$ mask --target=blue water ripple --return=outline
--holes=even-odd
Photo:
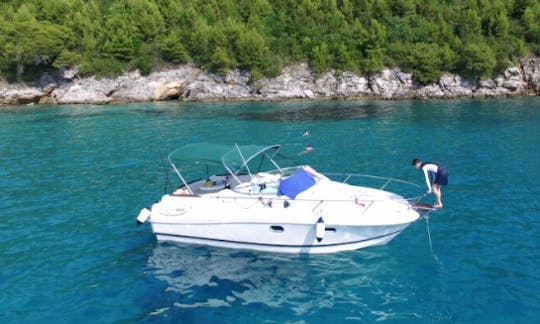
[[[538,167],[540,163],[540,100],[536,97],[501,100],[284,102],[274,103],[186,103],[178,102],[98,106],[90,105],[0,107],[0,263],[0,320],[4,323],[62,322],[219,323],[260,322],[269,323],[371,322],[382,321],[453,323],[457,322],[538,323],[540,313],[539,236],[540,205]],[[398,177],[424,185],[421,173],[409,166],[413,156],[443,162],[450,170],[450,185],[442,190],[445,208],[412,225],[388,245],[328,255],[309,256],[260,253],[156,242],[148,225],[135,226],[137,212],[162,195],[166,176],[161,160],[173,147],[200,141],[248,144],[284,144],[283,153],[292,161],[309,164],[320,171],[344,171]],[[309,142],[315,148],[311,154],[298,155]],[[302,137],[304,129],[310,129],[310,137]]]

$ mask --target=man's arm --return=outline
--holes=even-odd
[[[432,191],[431,184],[431,180],[429,176],[429,171],[428,173],[427,168],[423,167],[422,170],[424,174],[426,181],[427,186],[428,188],[428,192],[430,192]]]

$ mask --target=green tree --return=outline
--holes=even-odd
[[[190,61],[189,53],[185,47],[182,43],[181,37],[179,33],[173,31],[168,35],[162,38],[159,42],[159,48],[162,54],[161,54],[165,60],[173,63],[178,64],[186,63]]]
[[[211,57],[211,61],[210,65],[212,69],[220,73],[225,74],[232,68],[236,66],[236,62],[232,56],[229,52],[228,49],[221,46],[218,46],[213,53]]]
[[[27,22],[36,22],[37,20],[35,16],[27,5],[23,3],[17,10],[14,14],[13,17],[13,21],[22,23]]]
[[[328,66],[329,51],[327,46],[324,42],[319,45],[314,46],[311,55],[310,64],[315,73],[321,74],[325,71]]]
[[[12,22],[15,14],[15,11],[12,5],[13,4],[11,4],[7,2],[0,2],[0,17],[4,19],[4,21],[8,21]]]
[[[258,70],[264,72],[270,69],[270,65],[272,62],[270,49],[266,44],[264,38],[255,30],[251,29],[246,32],[241,34],[236,44],[238,65],[241,68],[249,70],[257,69]]]
[[[384,67],[384,63],[386,38],[386,28],[379,22],[375,19],[372,19],[366,29],[356,30],[360,33],[358,41],[360,51],[363,55],[360,65],[362,71],[368,73],[375,73],[379,71]]]
[[[71,36],[70,31],[64,27],[49,23],[30,21],[6,23],[2,26],[2,32],[4,40],[2,51],[5,63],[15,68],[15,72],[11,69],[7,69],[15,77],[17,81],[21,81],[26,67],[33,66],[44,66],[52,64],[61,52]]]
[[[417,81],[424,84],[437,81],[441,77],[443,72],[440,68],[443,66],[439,46],[433,43],[416,43],[411,49],[408,54],[409,54],[406,58],[406,64],[404,64],[404,68],[412,73]]]
[[[510,27],[510,23],[508,18],[508,14],[505,7],[503,3],[499,1],[495,1],[492,5],[492,7],[486,20],[488,21],[486,23],[488,31],[488,34],[493,36],[502,38],[507,37]]]
[[[223,71],[233,68],[249,69],[254,76],[270,75],[281,69],[281,65],[308,61],[318,73],[331,69],[357,71],[361,73],[376,73],[385,66],[397,66],[412,71],[417,79],[427,82],[446,71],[473,76],[474,73],[487,74],[504,69],[511,62],[528,53],[540,53],[540,2],[536,0],[482,0],[460,1],[411,0],[211,0],[5,0],[0,2],[0,73],[13,79],[28,78],[33,70],[78,65],[83,73],[99,75],[113,75],[131,68],[138,68],[144,73],[151,71],[152,67],[163,62],[177,64],[191,62],[210,71]]]
[[[526,40],[536,45],[537,48],[540,49],[540,3],[535,3],[535,4],[525,8],[523,12],[522,19],[523,24],[524,28],[524,32]]]
[[[131,60],[135,57],[136,51],[135,45],[135,41],[133,37],[129,32],[124,29],[118,29],[116,32],[109,35],[108,36],[103,46],[104,56],[127,62]]]
[[[127,17],[136,29],[136,34],[137,38],[145,42],[152,40],[164,31],[164,20],[158,7],[153,0],[127,0],[127,5],[125,13]]]
[[[212,33],[212,27],[201,17],[195,17],[195,21],[193,23],[192,32],[186,37],[189,50],[190,56],[194,58],[195,62],[201,65],[206,65],[210,60],[211,55],[212,57],[213,50],[210,45],[211,41]]]
[[[80,54],[73,52],[64,49],[58,56],[54,61],[53,66],[56,68],[70,68],[76,66],[77,66],[82,63],[82,57]]]
[[[468,9],[459,15],[459,20],[457,26],[457,30],[458,36],[464,39],[474,39],[478,38],[481,34],[481,19],[478,14],[478,12],[471,9]]]
[[[469,43],[464,46],[461,57],[461,70],[466,76],[473,77],[491,77],[496,67],[496,60],[492,50],[486,43]]]

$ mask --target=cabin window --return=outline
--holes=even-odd
[[[282,226],[276,225],[272,225],[271,227],[270,225],[270,230],[273,232],[277,233],[281,233],[284,232],[284,228]]]
[[[328,227],[330,228],[326,228],[325,231],[328,232],[334,233],[336,232],[336,228]]]

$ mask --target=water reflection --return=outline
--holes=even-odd
[[[306,103],[303,105],[298,105],[291,107],[281,107],[281,109],[275,109],[263,111],[252,111],[239,114],[238,117],[242,119],[266,121],[287,121],[292,122],[296,121],[317,120],[343,120],[365,118],[381,115],[386,113],[394,108],[392,104],[381,102],[367,102],[357,103],[342,102],[338,103],[334,102],[318,102],[314,103]]]
[[[204,307],[223,307],[257,305],[273,308],[280,308],[294,316],[304,315],[316,310],[341,308],[354,317],[372,313],[373,308],[384,310],[398,303],[406,303],[412,292],[396,292],[396,286],[404,286],[399,282],[387,282],[386,274],[389,268],[395,267],[398,261],[386,254],[386,249],[370,249],[327,255],[307,256],[275,254],[191,246],[171,243],[158,243],[148,261],[148,272],[167,284],[166,292],[174,295],[175,302],[173,306],[181,308]]]

